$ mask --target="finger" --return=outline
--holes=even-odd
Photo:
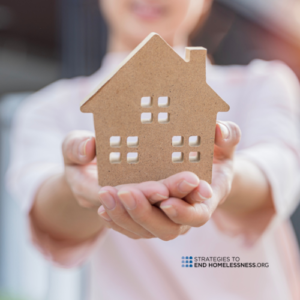
[[[122,185],[115,187],[118,191],[122,189],[130,188],[134,188],[140,190],[148,200],[151,204],[154,204],[167,199],[169,198],[169,191],[167,187],[161,182],[155,181],[147,181],[149,182],[144,182],[137,184],[132,184]]]
[[[235,123],[231,122],[225,122],[217,121],[216,129],[215,134],[215,140],[214,159],[221,160],[228,158],[232,158],[235,150],[235,146],[239,143],[241,136],[241,132],[239,128]]]
[[[101,206],[98,211],[98,213],[101,217],[106,227],[110,228],[116,231],[133,239],[139,239],[142,237],[140,236],[135,234],[129,231],[128,231],[114,223],[110,218],[105,209],[103,206]]]
[[[184,225],[188,225],[194,227],[199,227],[204,225],[210,218],[212,213],[210,207],[206,202],[190,204],[180,199],[176,198],[171,198],[165,201],[160,204],[160,207],[169,218],[174,222],[178,224]]]
[[[65,169],[66,178],[72,191],[78,202],[82,207],[91,208],[95,207],[99,207],[101,203],[100,204],[98,193],[100,189],[98,183],[97,170],[95,166],[89,165],[85,166],[71,165],[67,165]]]
[[[109,217],[115,224],[124,229],[140,236],[144,238],[150,238],[154,236],[148,231],[140,225],[134,222],[124,207],[119,198],[117,194],[117,190],[112,187],[105,187],[100,190],[99,195],[101,202],[105,208],[106,212]]]
[[[149,202],[141,191],[137,189],[127,187],[126,189],[122,189],[118,192],[118,196],[126,209],[128,213],[135,222],[140,225],[155,236],[163,240],[167,241],[173,239],[178,236],[182,232],[182,228],[178,225],[173,222],[168,218],[165,215],[160,209],[150,204]]]
[[[65,164],[67,165],[82,164],[86,164],[92,161],[96,155],[95,148],[95,139],[92,132],[85,131],[73,131],[67,136],[63,142],[62,146],[62,150]]]
[[[198,186],[190,193],[183,199],[187,201],[187,202],[191,204],[196,203],[200,203],[205,201],[209,199],[213,196],[213,190],[210,184],[203,180],[200,180],[200,182]]]
[[[182,172],[171,176],[161,181],[168,189],[169,191],[169,195],[172,197],[182,198],[186,196],[187,195],[199,185],[200,181],[200,180],[197,175],[191,172]]]

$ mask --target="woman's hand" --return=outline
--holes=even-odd
[[[82,131],[73,131],[65,139],[62,146],[62,152],[65,164],[64,171],[50,177],[43,182],[37,192],[30,215],[32,221],[36,228],[50,236],[56,240],[72,242],[78,243],[96,236],[104,227],[103,221],[97,214],[97,208],[101,205],[98,194],[100,189],[97,178],[97,170],[95,160],[95,140],[92,132]]]
[[[218,205],[224,201],[230,192],[233,176],[233,159],[235,148],[240,139],[240,130],[236,124],[229,122],[218,122],[216,128],[212,183],[210,186],[207,182],[201,180],[194,174],[190,172],[183,172],[172,176],[159,182],[147,182],[139,184],[125,185],[114,187],[103,187],[99,194],[102,205],[98,211],[99,215],[103,218],[106,226],[115,230],[132,238],[150,238],[157,237],[163,240],[170,240],[176,238],[178,235],[186,233],[190,227],[198,227],[203,225],[207,222]]]
[[[199,187],[200,180],[196,175],[190,172],[179,173],[159,182],[148,182],[112,187],[107,187],[100,189],[98,185],[97,168],[95,158],[95,140],[92,133],[84,131],[73,131],[64,140],[62,148],[65,165],[62,184],[59,176],[54,182],[43,185],[42,192],[37,194],[42,201],[37,201],[43,208],[47,202],[47,209],[39,209],[46,212],[56,211],[56,206],[60,207],[60,216],[64,206],[65,213],[60,221],[42,226],[48,232],[52,229],[53,235],[59,236],[63,238],[69,236],[76,237],[79,230],[83,232],[80,237],[90,236],[99,231],[104,222],[110,227],[132,238],[147,238],[156,236],[162,239],[167,240],[187,231],[188,227],[176,224],[172,221],[157,207],[161,201],[174,197],[180,199],[186,196],[198,186],[207,198],[211,193],[210,185],[203,181]],[[96,214],[92,214],[95,208],[99,208],[100,204],[104,204],[99,211],[101,218]],[[47,201],[43,200],[53,194],[53,186],[57,193]],[[45,223],[46,218],[45,213],[38,223]],[[67,229],[65,234],[61,234],[62,228]],[[58,185],[63,187],[58,189]],[[76,227],[77,231],[72,230]],[[76,205],[72,205],[73,201]],[[107,212],[104,211],[104,206]]]
[[[101,205],[98,194],[100,188],[98,184],[97,167],[97,163],[95,158],[96,152],[95,143],[95,139],[92,133],[87,131],[72,131],[65,139],[62,146],[63,158],[64,156],[65,169],[64,176],[75,198],[80,206],[84,208],[97,208]]]
[[[231,192],[231,187],[234,175],[233,163],[235,148],[239,142],[241,135],[240,129],[235,123],[229,122],[218,122],[216,127],[213,165],[212,176],[212,182],[211,186],[212,192],[208,197],[203,196],[203,193],[201,189],[203,182],[200,182],[199,186],[196,188],[183,199],[186,201],[182,201],[172,198],[162,202],[159,206],[171,220],[178,224],[183,224],[195,227],[201,226],[207,222],[211,217],[218,205],[223,203]]]

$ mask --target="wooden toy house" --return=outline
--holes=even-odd
[[[193,172],[206,181],[211,182],[215,130],[217,113],[221,111],[229,111],[229,106],[206,84],[206,49],[187,47],[185,60],[180,57],[158,34],[152,33],[133,51],[114,73],[107,78],[88,99],[82,102],[80,111],[94,114],[94,119],[99,183],[101,186],[159,180],[182,171],[189,171]]]

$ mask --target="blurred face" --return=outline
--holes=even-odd
[[[204,5],[211,1],[209,0],[99,0],[102,12],[108,23],[109,27],[110,33],[120,39],[124,39],[131,43],[136,45],[151,32],[157,32],[172,45],[182,42],[175,40],[180,38],[181,40],[187,37],[194,28],[198,22],[203,10]]]

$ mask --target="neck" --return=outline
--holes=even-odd
[[[112,32],[110,32],[108,38],[108,52],[130,52],[142,41],[140,40],[134,39],[130,37],[126,37],[126,36],[122,37],[119,35]],[[183,35],[175,35],[171,36],[164,37],[164,38],[168,44],[172,47],[187,45],[188,41],[187,37]]]

